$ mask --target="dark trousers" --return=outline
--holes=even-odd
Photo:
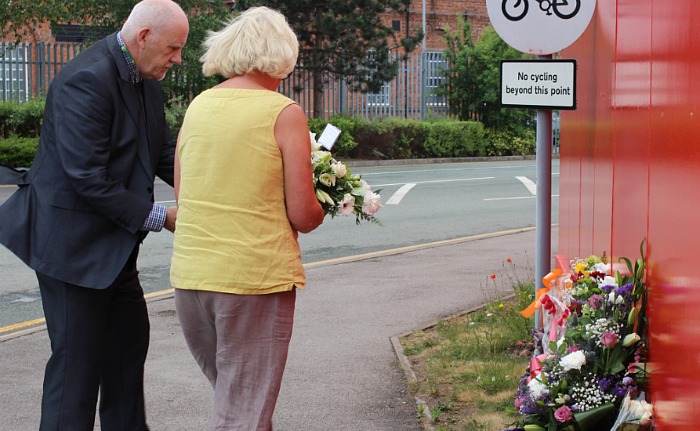
[[[52,352],[45,370],[40,431],[93,431],[99,390],[100,403],[99,410],[102,431],[146,431],[143,385],[144,365],[148,349],[150,326],[145,302],[136,267],[137,247],[115,282],[105,290],[86,288],[69,284],[37,273]]]

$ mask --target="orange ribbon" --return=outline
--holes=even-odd
[[[563,274],[563,270],[556,268],[558,269],[554,269],[542,279],[543,284],[545,287],[538,289],[536,292],[535,300],[525,309],[520,312],[523,317],[528,318],[532,316],[535,312],[541,305],[541,297],[550,290],[552,281],[555,280]]]

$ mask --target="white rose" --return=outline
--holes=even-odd
[[[362,211],[366,214],[370,216],[374,215],[381,207],[380,199],[380,195],[370,191],[367,191],[364,196],[363,200]]]
[[[336,177],[341,178],[345,177],[347,174],[347,168],[345,164],[340,162],[339,162],[332,165],[332,168]]]
[[[578,350],[567,355],[561,358],[559,363],[565,372],[567,372],[573,369],[581,370],[582,366],[585,365],[586,361],[585,355],[582,350]]]
[[[540,381],[540,379],[545,377],[541,375],[531,380],[527,384],[534,399],[540,398],[544,394],[548,392],[547,386]]]

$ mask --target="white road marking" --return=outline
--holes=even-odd
[[[489,201],[510,200],[531,199],[533,199],[537,197],[535,196],[523,196],[519,197],[514,197],[494,198],[486,198],[482,199],[485,201]],[[559,197],[559,195],[557,194],[553,194],[552,197]]]
[[[516,179],[523,183],[533,196],[536,195],[536,189],[537,191],[536,185],[533,181],[526,177],[522,176],[516,176]]]
[[[416,186],[416,183],[407,183],[400,188],[386,201],[385,205],[398,205],[402,199],[412,188]]]
[[[481,177],[479,178],[453,179],[454,180],[441,180],[427,181],[417,182],[414,184],[440,183],[447,182],[472,181],[479,180],[493,179],[496,177]],[[406,183],[389,183],[385,184],[371,184],[373,190],[379,187],[394,186],[408,184]]]

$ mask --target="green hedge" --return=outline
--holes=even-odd
[[[309,119],[309,129],[319,137],[329,121],[342,131],[332,151],[337,159],[356,159],[365,160],[439,158],[526,155],[534,154],[536,143],[535,132],[531,130],[516,133],[511,131],[486,129],[481,122],[469,121],[441,120],[422,121],[392,118],[380,120],[366,120],[356,117],[334,115],[328,121],[321,119]],[[0,102],[0,163],[16,167],[30,166],[38,140],[44,104],[41,100],[19,104],[12,102]],[[186,107],[174,102],[165,114],[174,131],[179,126]]]
[[[36,101],[30,101],[19,104],[15,102],[0,102],[0,139],[6,139],[12,136],[27,137],[39,137],[44,109],[44,101]]]
[[[31,166],[38,144],[39,138],[28,138],[10,137],[12,138],[0,140],[0,164],[7,165],[13,167],[27,167]]]

